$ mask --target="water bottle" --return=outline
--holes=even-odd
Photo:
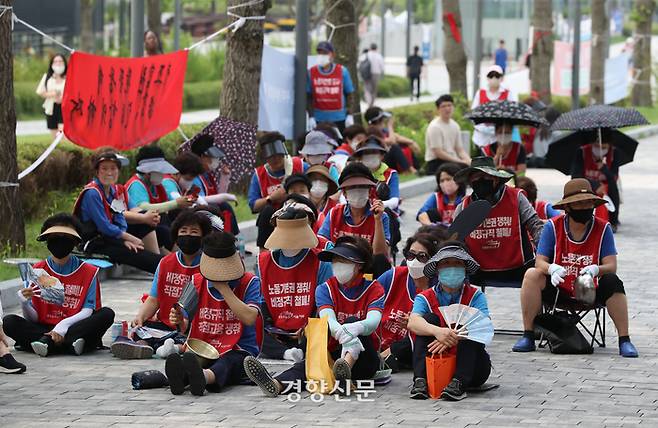
[[[242,236],[238,236],[237,243],[237,248],[241,257],[244,259],[246,255],[245,245],[244,238],[243,240]]]

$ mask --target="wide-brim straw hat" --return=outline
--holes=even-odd
[[[470,166],[460,170],[456,173],[454,178],[456,182],[467,182],[472,174],[479,171],[483,172],[491,176],[503,179],[505,181],[511,179],[514,175],[508,172],[502,170],[498,170],[495,165],[493,157],[483,156],[473,158]]]
[[[583,201],[593,201],[596,207],[607,203],[607,201],[594,193],[588,180],[583,178],[577,178],[569,181],[564,185],[563,197],[560,201],[553,205],[554,208],[563,210],[568,204]]]
[[[245,272],[245,268],[242,260],[235,246],[235,238],[232,234],[225,232],[215,232],[208,236],[213,238],[213,235],[220,234],[225,235],[210,245],[205,239],[200,264],[200,272],[207,280],[218,282],[222,282],[233,281],[242,278]]]
[[[305,175],[312,181],[311,174],[316,174],[320,175],[325,178],[329,186],[327,195],[331,195],[335,194],[338,190],[338,185],[331,176],[328,168],[323,165],[320,164],[311,166],[307,171],[306,169]]]
[[[73,238],[79,242],[83,241],[75,229],[71,227],[62,225],[57,225],[49,228],[42,233],[37,237],[37,241],[46,241],[49,236],[64,236]]]
[[[286,219],[277,218],[276,223],[276,227],[265,243],[264,247],[271,250],[276,249],[296,249],[315,248],[318,244],[318,238],[310,227],[307,217],[302,218]]]
[[[351,187],[374,187],[378,184],[367,177],[359,176],[353,176],[344,180],[339,187],[341,189],[345,189]]]
[[[425,276],[431,278],[436,274],[438,264],[444,260],[452,258],[457,259],[464,262],[467,274],[471,275],[475,273],[479,270],[480,266],[468,252],[459,246],[455,245],[451,245],[442,248],[430,259],[424,268],[423,272]]]

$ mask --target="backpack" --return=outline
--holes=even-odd
[[[370,61],[367,55],[365,55],[365,58],[359,63],[358,70],[360,76],[365,82],[365,80],[369,80],[372,78],[371,65]]]

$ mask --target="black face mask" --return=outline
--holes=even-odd
[[[47,239],[47,247],[50,252],[54,257],[58,259],[62,259],[69,255],[72,251],[75,245],[75,241],[69,238],[65,237],[58,236],[56,237],[52,237]]]
[[[481,179],[476,180],[471,183],[471,186],[474,192],[479,199],[485,199],[489,198],[494,195],[495,191],[494,186],[494,181],[483,178],[479,178]]]
[[[201,249],[202,241],[202,237],[200,236],[182,235],[184,236],[178,236],[176,242],[178,246],[183,253],[187,255],[193,255],[197,253]]]
[[[582,209],[578,210],[574,209],[570,209],[568,212],[569,217],[578,223],[582,224],[586,224],[591,220],[593,216],[594,208],[590,208],[588,209]]]

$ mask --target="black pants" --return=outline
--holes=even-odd
[[[272,335],[268,333],[264,333],[263,342],[261,353],[263,357],[282,360],[286,350],[293,348],[299,348],[305,351],[305,346],[303,346],[295,339],[286,340],[283,338],[276,338]]]
[[[91,241],[87,244],[86,252],[97,253],[107,255],[112,262],[132,266],[147,272],[154,273],[163,255],[153,253],[145,250],[141,250],[137,252],[132,251],[126,248],[122,240],[113,239],[99,236]]]
[[[213,373],[215,377],[215,383],[206,386],[209,391],[218,392],[226,386],[239,384],[246,380],[247,378],[243,365],[244,359],[249,355],[246,351],[236,350],[231,350],[223,355],[210,366],[209,368]]]
[[[360,353],[358,358],[351,370],[351,379],[355,380],[372,379],[380,367],[380,359],[378,351],[370,336],[358,336],[365,350]],[[305,361],[300,361],[287,370],[276,376],[276,379],[282,383],[287,382],[306,381]],[[331,354],[334,361],[341,357],[341,345],[335,350]],[[356,322],[358,319],[351,317],[344,322],[347,323]]]
[[[164,336],[160,338],[153,338],[145,339],[144,341],[155,350],[162,346],[167,339],[172,338],[175,344],[184,344],[187,338],[186,335],[182,334],[176,330],[172,330],[168,325],[160,321],[152,321],[148,320],[144,322],[144,327],[147,327],[164,331],[170,331],[171,333]],[[136,335],[134,335],[133,340],[137,341],[141,339]]]
[[[427,214],[429,218],[432,223],[439,223],[443,222],[443,218],[442,217],[436,209],[430,209],[425,212],[425,214]]]
[[[435,159],[430,161],[426,162],[425,167],[425,174],[428,175],[435,175],[438,168],[445,162],[441,159]]]
[[[457,353],[456,370],[453,378],[459,379],[464,387],[474,387],[479,386],[485,383],[489,376],[491,371],[491,363],[490,358],[483,344],[467,340],[460,340],[457,346]],[[427,378],[426,361],[427,351],[428,345],[436,339],[431,336],[417,336],[414,345],[413,358],[414,374],[414,378]],[[432,313],[422,316],[429,323],[435,325],[440,325],[439,317]]]
[[[110,327],[114,321],[114,310],[104,307],[93,312],[91,316],[72,325],[68,330],[61,345],[52,350],[49,349],[49,353],[68,353],[72,352],[72,343],[76,340],[81,338],[85,340],[84,352],[88,352],[96,349],[102,345],[102,338],[105,333]],[[44,334],[51,331],[54,326],[50,325],[42,324],[27,320],[17,315],[6,315],[3,320],[3,327],[6,335],[12,338],[23,350],[32,352],[31,343],[42,338]]]
[[[412,342],[410,337],[406,337],[401,340],[394,342],[390,345],[390,349],[391,353],[396,359],[400,367],[404,368],[413,366],[413,347]]]
[[[390,167],[397,170],[399,172],[403,172],[409,170],[410,166],[408,161],[398,144],[392,144],[383,159],[386,164]]]
[[[263,248],[265,243],[274,230],[274,226],[271,225],[270,221],[272,214],[276,211],[273,206],[268,204],[263,207],[259,214],[257,218],[256,225],[258,229],[257,240],[257,245],[259,248]]]
[[[412,75],[414,76],[409,76],[410,85],[411,97],[413,98],[415,92],[416,99],[420,97],[420,75]]]
[[[173,247],[173,242],[171,236],[171,230],[169,226],[161,225],[157,225],[156,227],[152,227],[146,224],[132,224],[128,226],[127,232],[141,239],[142,239],[151,232],[154,231],[156,232],[157,241],[159,247],[163,247],[171,251]]]
[[[606,305],[607,300],[615,294],[618,293],[625,294],[623,283],[619,277],[616,274],[610,273],[601,276],[598,281],[598,287],[596,288],[595,301],[597,304]],[[550,276],[546,276],[546,287],[542,291],[542,300],[552,306],[555,301],[555,297],[557,290],[552,284],[551,281]],[[569,297],[562,291],[558,301],[569,300]]]

